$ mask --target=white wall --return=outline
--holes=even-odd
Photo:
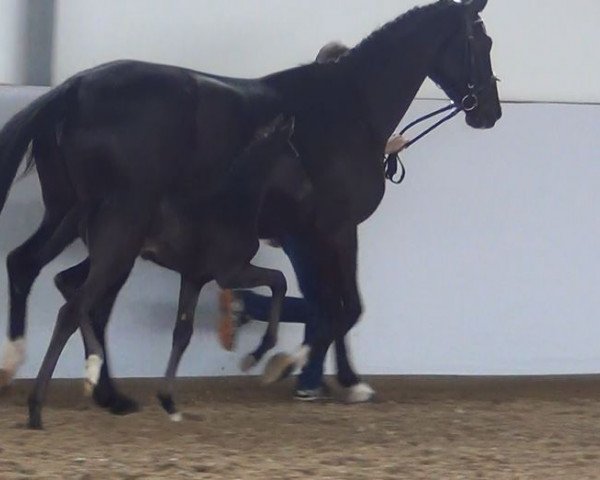
[[[102,0],[58,0],[54,77],[57,82],[84,68],[118,58],[134,58],[181,65],[226,75],[255,76],[310,61],[325,42],[335,38],[352,45],[383,23],[415,5],[430,3],[422,0],[251,0]],[[484,16],[489,32],[495,40],[494,59],[497,74],[502,78],[501,93],[504,100],[538,100],[592,102],[600,102],[600,65],[597,48],[600,43],[600,2],[595,0],[490,0]],[[421,96],[439,98],[441,92],[429,84]]]
[[[15,84],[20,84],[24,80],[25,72],[24,60],[25,44],[25,28],[26,2],[22,0],[0,0],[0,83]]]
[[[389,186],[381,208],[361,227],[360,278],[366,311],[362,321],[351,335],[358,368],[362,373],[586,373],[600,370],[600,303],[600,218],[596,212],[600,201],[600,138],[597,133],[600,117],[599,106],[504,105],[505,116],[491,132],[474,132],[457,119],[404,154],[409,176],[401,187]],[[88,66],[119,57],[133,57],[178,64],[233,75],[256,75],[310,60],[321,44],[334,37],[351,43],[414,2],[397,0],[282,1],[134,0],[59,0],[55,74],[57,80]],[[491,0],[485,18],[496,41],[495,58],[504,98],[599,101],[599,65],[583,55],[599,43],[594,23],[599,17],[597,0],[556,1],[552,0]],[[176,275],[141,262],[118,302],[109,336],[117,376],[161,376],[168,353],[178,285]],[[52,274],[82,258],[83,251],[75,247],[50,266],[36,284],[30,303],[29,360],[21,375],[30,377],[36,373],[61,301],[51,282]],[[197,313],[199,330],[183,363],[181,375],[233,374],[239,355],[220,351],[214,339],[215,287],[204,293]],[[2,258],[32,232],[42,213],[36,178],[32,177],[16,186],[0,218],[0,254]],[[82,371],[80,339],[73,339],[59,365],[57,376],[80,376]],[[289,275],[289,266],[279,252],[266,248],[258,255],[260,263],[281,265]],[[250,325],[242,335],[239,352],[246,352],[257,339],[263,326]],[[301,337],[298,327],[284,327],[281,348],[289,348]],[[418,101],[407,118],[437,107],[438,102]],[[25,100],[21,99],[10,108],[3,103],[2,118]],[[562,29],[566,30],[564,46],[553,34]],[[6,316],[0,314],[0,330],[5,328]]]

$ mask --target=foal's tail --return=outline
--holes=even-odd
[[[3,208],[14,179],[31,142],[39,132],[49,128],[54,129],[59,121],[63,118],[67,102],[66,95],[73,85],[73,80],[68,80],[35,100],[31,104],[20,111],[11,118],[0,131],[0,213]],[[26,172],[34,168],[34,159],[30,156],[27,161]]]

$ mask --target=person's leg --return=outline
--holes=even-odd
[[[234,295],[238,297],[241,302],[242,312],[248,318],[260,321],[266,321],[271,301],[271,297],[257,294],[252,291],[236,291]],[[286,296],[283,305],[280,322],[305,324],[307,317],[313,314],[312,306],[304,298],[288,297]]]
[[[321,391],[324,385],[323,379],[324,369],[324,364],[326,356],[326,352],[322,355],[313,355],[309,357],[309,361],[302,369],[297,379],[296,394],[296,398],[301,399],[316,399],[325,393]],[[320,332],[322,328],[324,332],[329,329],[329,323],[327,318],[318,307],[313,298],[306,301],[313,306],[313,314],[307,317],[305,328],[304,344],[308,344],[312,342]]]
[[[289,259],[295,272],[300,290],[303,295],[303,316],[305,325],[304,344],[311,343],[320,333],[325,333],[330,329],[329,320],[320,306],[318,285],[319,279],[317,268],[314,261],[310,242],[306,238],[287,236],[282,239],[282,245]],[[311,356],[310,360],[302,369],[297,381],[295,397],[302,400],[314,400],[325,396],[323,377],[326,352],[321,355]]]

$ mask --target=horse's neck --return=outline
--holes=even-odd
[[[340,68],[346,68],[361,92],[371,127],[378,136],[385,140],[394,131],[408,109],[430,71],[436,56],[443,45],[457,28],[457,23],[447,10],[423,10],[414,12],[411,18],[399,19],[373,34],[349,53],[340,63]],[[406,22],[415,22],[414,28],[407,29]]]

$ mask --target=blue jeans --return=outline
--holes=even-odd
[[[300,323],[305,324],[304,343],[311,343],[320,334],[326,334],[330,327],[330,321],[319,305],[319,277],[309,243],[301,238],[294,236],[284,236],[281,240],[283,250],[289,258],[296,275],[303,298],[285,297],[283,305],[280,321],[284,323]],[[297,389],[313,389],[321,386],[322,382],[325,354],[313,358],[313,355],[298,377]],[[251,318],[267,322],[271,298],[260,295],[250,291],[239,292],[243,300],[246,314]]]

